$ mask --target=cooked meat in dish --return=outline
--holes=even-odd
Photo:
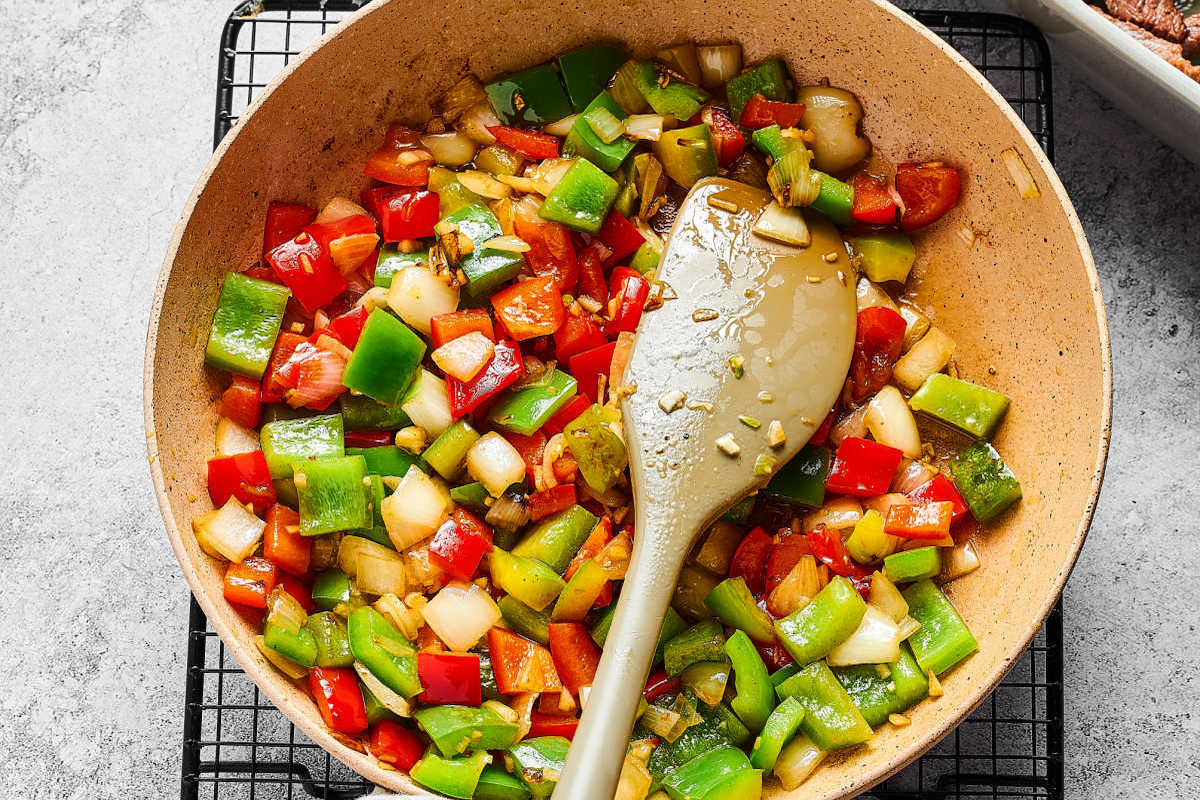
[[[1186,35],[1182,44],[1183,56],[1190,58],[1195,58],[1200,55],[1200,13],[1184,18],[1184,24],[1186,31]]]
[[[1174,42],[1182,42],[1186,34],[1182,15],[1175,6],[1173,0],[1106,0],[1104,5],[1110,15],[1119,20],[1131,23],[1147,30],[1159,37]]]
[[[1167,62],[1183,72],[1194,80],[1200,81],[1200,67],[1184,57],[1183,47],[1180,43],[1166,40],[1156,36],[1138,25],[1115,18],[1096,7],[1096,12],[1102,14],[1131,35],[1141,44]]]

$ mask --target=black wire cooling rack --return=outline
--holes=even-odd
[[[227,652],[193,599],[190,611],[181,790],[181,800],[227,800],[232,798],[353,800],[374,788],[315,745],[264,698]],[[1063,629],[1061,608],[1056,608],[1028,650],[994,694],[967,721],[915,763],[864,796],[882,800],[975,800],[981,798],[1061,798],[1063,781]],[[287,62],[366,0],[250,0],[233,11],[222,32],[216,100],[214,147],[258,92]],[[969,59],[1014,107],[1049,156],[1053,156],[1050,57],[1044,40],[1034,27],[1017,18],[984,13],[912,11],[913,15]]]

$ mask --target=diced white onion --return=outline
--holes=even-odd
[[[908,304],[900,304],[899,313],[906,323],[906,327],[901,350],[905,353],[927,333],[931,326],[930,318],[918,309]]]
[[[431,357],[435,364],[447,374],[461,381],[469,381],[476,376],[492,357],[494,350],[494,342],[479,331],[473,331],[445,343],[433,351]]]
[[[500,175],[496,175],[496,179],[512,188],[516,191],[522,193],[529,193],[538,191],[536,181],[532,178],[520,176]]]
[[[915,419],[907,401],[896,387],[887,384],[869,402],[865,420],[868,430],[877,442],[901,450],[908,458],[918,458],[921,454],[921,443]]]
[[[740,44],[725,44],[721,45],[701,45],[696,48],[696,52],[703,85],[710,88],[719,88],[723,86],[740,72],[742,67],[742,50]]]
[[[230,498],[222,508],[193,519],[193,528],[201,548],[210,555],[239,563],[254,553],[263,535],[265,523],[239,503],[236,499]]]
[[[339,196],[329,200],[314,220],[314,224],[324,224],[333,223],[353,216],[364,215],[368,213],[362,206],[345,197]]]
[[[826,752],[816,747],[806,735],[799,733],[781,751],[773,770],[785,790],[790,791],[801,785],[812,773],[825,757]]]
[[[902,640],[906,640],[921,628],[921,623],[910,616],[906,616],[897,623],[900,636]]]
[[[420,628],[424,626],[424,621],[419,610],[411,607],[396,595],[389,593],[383,593],[372,606],[387,619],[409,640],[415,640],[419,634]]]
[[[304,608],[296,598],[281,585],[276,584],[266,599],[266,620],[291,632],[295,633],[306,624],[308,616]]]
[[[356,583],[361,592],[374,595],[397,594],[404,592],[406,587],[405,566],[401,555],[374,542],[369,542],[376,547],[360,553],[357,560]]]
[[[947,581],[955,579],[974,571],[980,567],[980,559],[972,543],[968,541],[943,551],[942,580]]]
[[[653,782],[653,777],[647,767],[647,759],[638,757],[633,751],[626,753],[623,761],[618,784],[612,800],[644,800]]]
[[[432,535],[448,516],[451,508],[448,497],[433,479],[414,465],[408,471],[394,492],[381,502],[381,513],[390,538],[397,550],[403,550]]]
[[[899,657],[899,646],[902,640],[898,626],[886,612],[875,606],[869,605],[855,633],[827,655],[827,663],[831,666],[849,666],[861,664],[871,664],[890,663]]]
[[[525,176],[534,180],[536,191],[544,196],[548,196],[558,184],[566,173],[574,166],[576,159],[572,158],[559,158],[555,159],[545,159],[525,169]]]
[[[896,304],[884,289],[864,276],[860,278],[856,286],[857,310],[861,311],[870,307],[884,307],[895,311],[899,311]]]
[[[532,249],[528,243],[514,235],[502,235],[489,240],[483,243],[482,248],[502,250],[509,252],[521,254],[528,252]]]
[[[449,167],[455,168],[463,166],[471,162],[475,156],[477,144],[470,138],[459,132],[449,132],[438,134],[427,134],[421,137],[422,144],[433,156],[436,163]]]
[[[801,210],[797,208],[784,208],[772,201],[761,213],[753,228],[754,233],[770,240],[800,247],[808,247],[811,243],[811,234]]]
[[[454,651],[466,651],[477,643],[489,629],[501,620],[501,612],[486,590],[475,584],[453,581],[443,588],[422,608],[422,616],[436,635]]]
[[[900,358],[893,370],[893,380],[901,387],[910,392],[915,392],[929,376],[942,370],[949,361],[955,350],[955,343],[953,339],[938,328],[934,326],[929,328],[925,335]]]
[[[673,742],[678,735],[672,738],[672,734],[681,718],[679,714],[669,709],[651,705],[645,708],[639,722],[650,732],[667,740]]]
[[[892,492],[863,500],[863,508],[877,511],[880,515],[886,519],[889,509],[895,505],[911,505],[911,501],[903,494]],[[929,542],[923,542],[924,546]]]
[[[487,128],[502,125],[488,101],[481,101],[467,109],[455,123],[455,128],[461,133],[480,145],[487,146],[495,143],[496,139]]]
[[[729,678],[729,668],[722,662],[699,662],[685,669],[681,676],[683,685],[694,693],[701,701],[710,706],[714,706],[722,701]]]
[[[398,716],[408,718],[411,714],[411,704],[406,699],[384,684],[377,678],[362,664],[356,661],[354,665],[355,672],[362,683],[383,706]]]
[[[868,405],[862,405],[849,414],[838,420],[831,429],[829,439],[835,445],[839,445],[846,438],[865,438],[866,430],[865,417],[868,409]]]
[[[254,637],[254,642],[257,648],[264,657],[278,669],[290,678],[297,679],[305,677],[308,673],[308,669],[277,652],[266,645],[264,636],[260,634]]]
[[[563,137],[567,136],[580,116],[580,114],[574,114],[557,121],[544,125],[542,129],[543,132],[554,136]]]
[[[407,266],[396,272],[388,292],[388,304],[403,321],[427,337],[431,334],[430,319],[434,316],[456,310],[459,302],[459,292],[442,281],[431,271],[422,265]]]
[[[919,461],[907,459],[894,478],[890,488],[893,492],[905,494],[925,484],[935,476],[936,472],[929,466]]]
[[[219,417],[216,429],[216,453],[218,457],[226,457],[244,453],[253,452],[260,449],[260,444],[257,432],[243,426],[225,417]]]
[[[493,497],[500,497],[509,486],[523,479],[526,471],[525,463],[516,448],[498,433],[493,431],[486,434],[474,443],[468,451],[466,461],[467,470],[473,479],[480,482]]]
[[[403,555],[405,564],[408,585],[413,588],[421,587],[426,591],[438,589],[442,584],[443,571],[431,562],[428,545],[427,544],[405,550]],[[449,498],[446,501],[449,508]]]
[[[821,588],[820,578],[815,558],[809,554],[799,560],[780,584],[771,591],[767,599],[767,606],[772,615],[778,618],[786,617],[808,604]]]
[[[422,367],[401,402],[402,410],[408,415],[413,423],[424,430],[430,439],[436,438],[452,424],[453,420],[449,404],[448,392],[445,381]]]
[[[664,116],[655,114],[634,114],[626,118],[624,135],[630,139],[657,142],[661,137],[664,127]]]
[[[1001,152],[1002,159],[1020,195],[1024,199],[1032,199],[1041,197],[1039,188],[1020,154],[1014,148],[1007,148]]]
[[[462,185],[472,192],[489,199],[497,199],[507,197],[512,194],[512,189],[488,173],[477,170],[468,170],[458,173],[456,176]]]
[[[879,608],[889,615],[892,620],[898,623],[908,615],[908,604],[899,590],[882,571],[878,571],[873,574],[868,597],[868,601],[871,605]]]
[[[836,530],[842,530],[854,527],[863,516],[863,507],[856,499],[846,496],[838,496],[830,499],[824,506],[806,514],[802,521],[803,529],[807,531],[815,530],[819,525]]]

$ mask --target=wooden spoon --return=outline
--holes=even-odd
[[[634,553],[587,705],[553,796],[559,800],[612,800],[616,788],[634,715],[677,578],[697,534],[744,496],[766,484],[769,474],[756,474],[755,463],[763,456],[780,466],[799,451],[831,409],[845,381],[855,340],[856,303],[853,270],[839,232],[818,213],[806,213],[812,241],[806,249],[775,243],[752,233],[752,227],[771,198],[765,191],[723,179],[698,182],[682,204],[658,270],[667,298],[662,307],[644,315],[624,379],[635,391],[622,402],[634,497],[636,523]],[[774,420],[781,424],[787,442],[770,447],[767,433]],[[739,379],[730,358],[744,359]]]

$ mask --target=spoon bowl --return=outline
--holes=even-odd
[[[613,796],[637,704],[679,572],[697,534],[742,497],[768,482],[771,472],[800,450],[830,410],[842,388],[854,347],[856,312],[854,273],[842,240],[834,226],[814,212],[805,214],[812,242],[805,248],[774,242],[753,232],[753,226],[772,199],[765,191],[720,178],[698,182],[681,205],[658,270],[669,300],[643,317],[624,378],[630,393],[622,403],[634,496],[635,546],[592,690],[555,796],[577,800],[608,800]],[[768,436],[782,429],[783,442]]]

